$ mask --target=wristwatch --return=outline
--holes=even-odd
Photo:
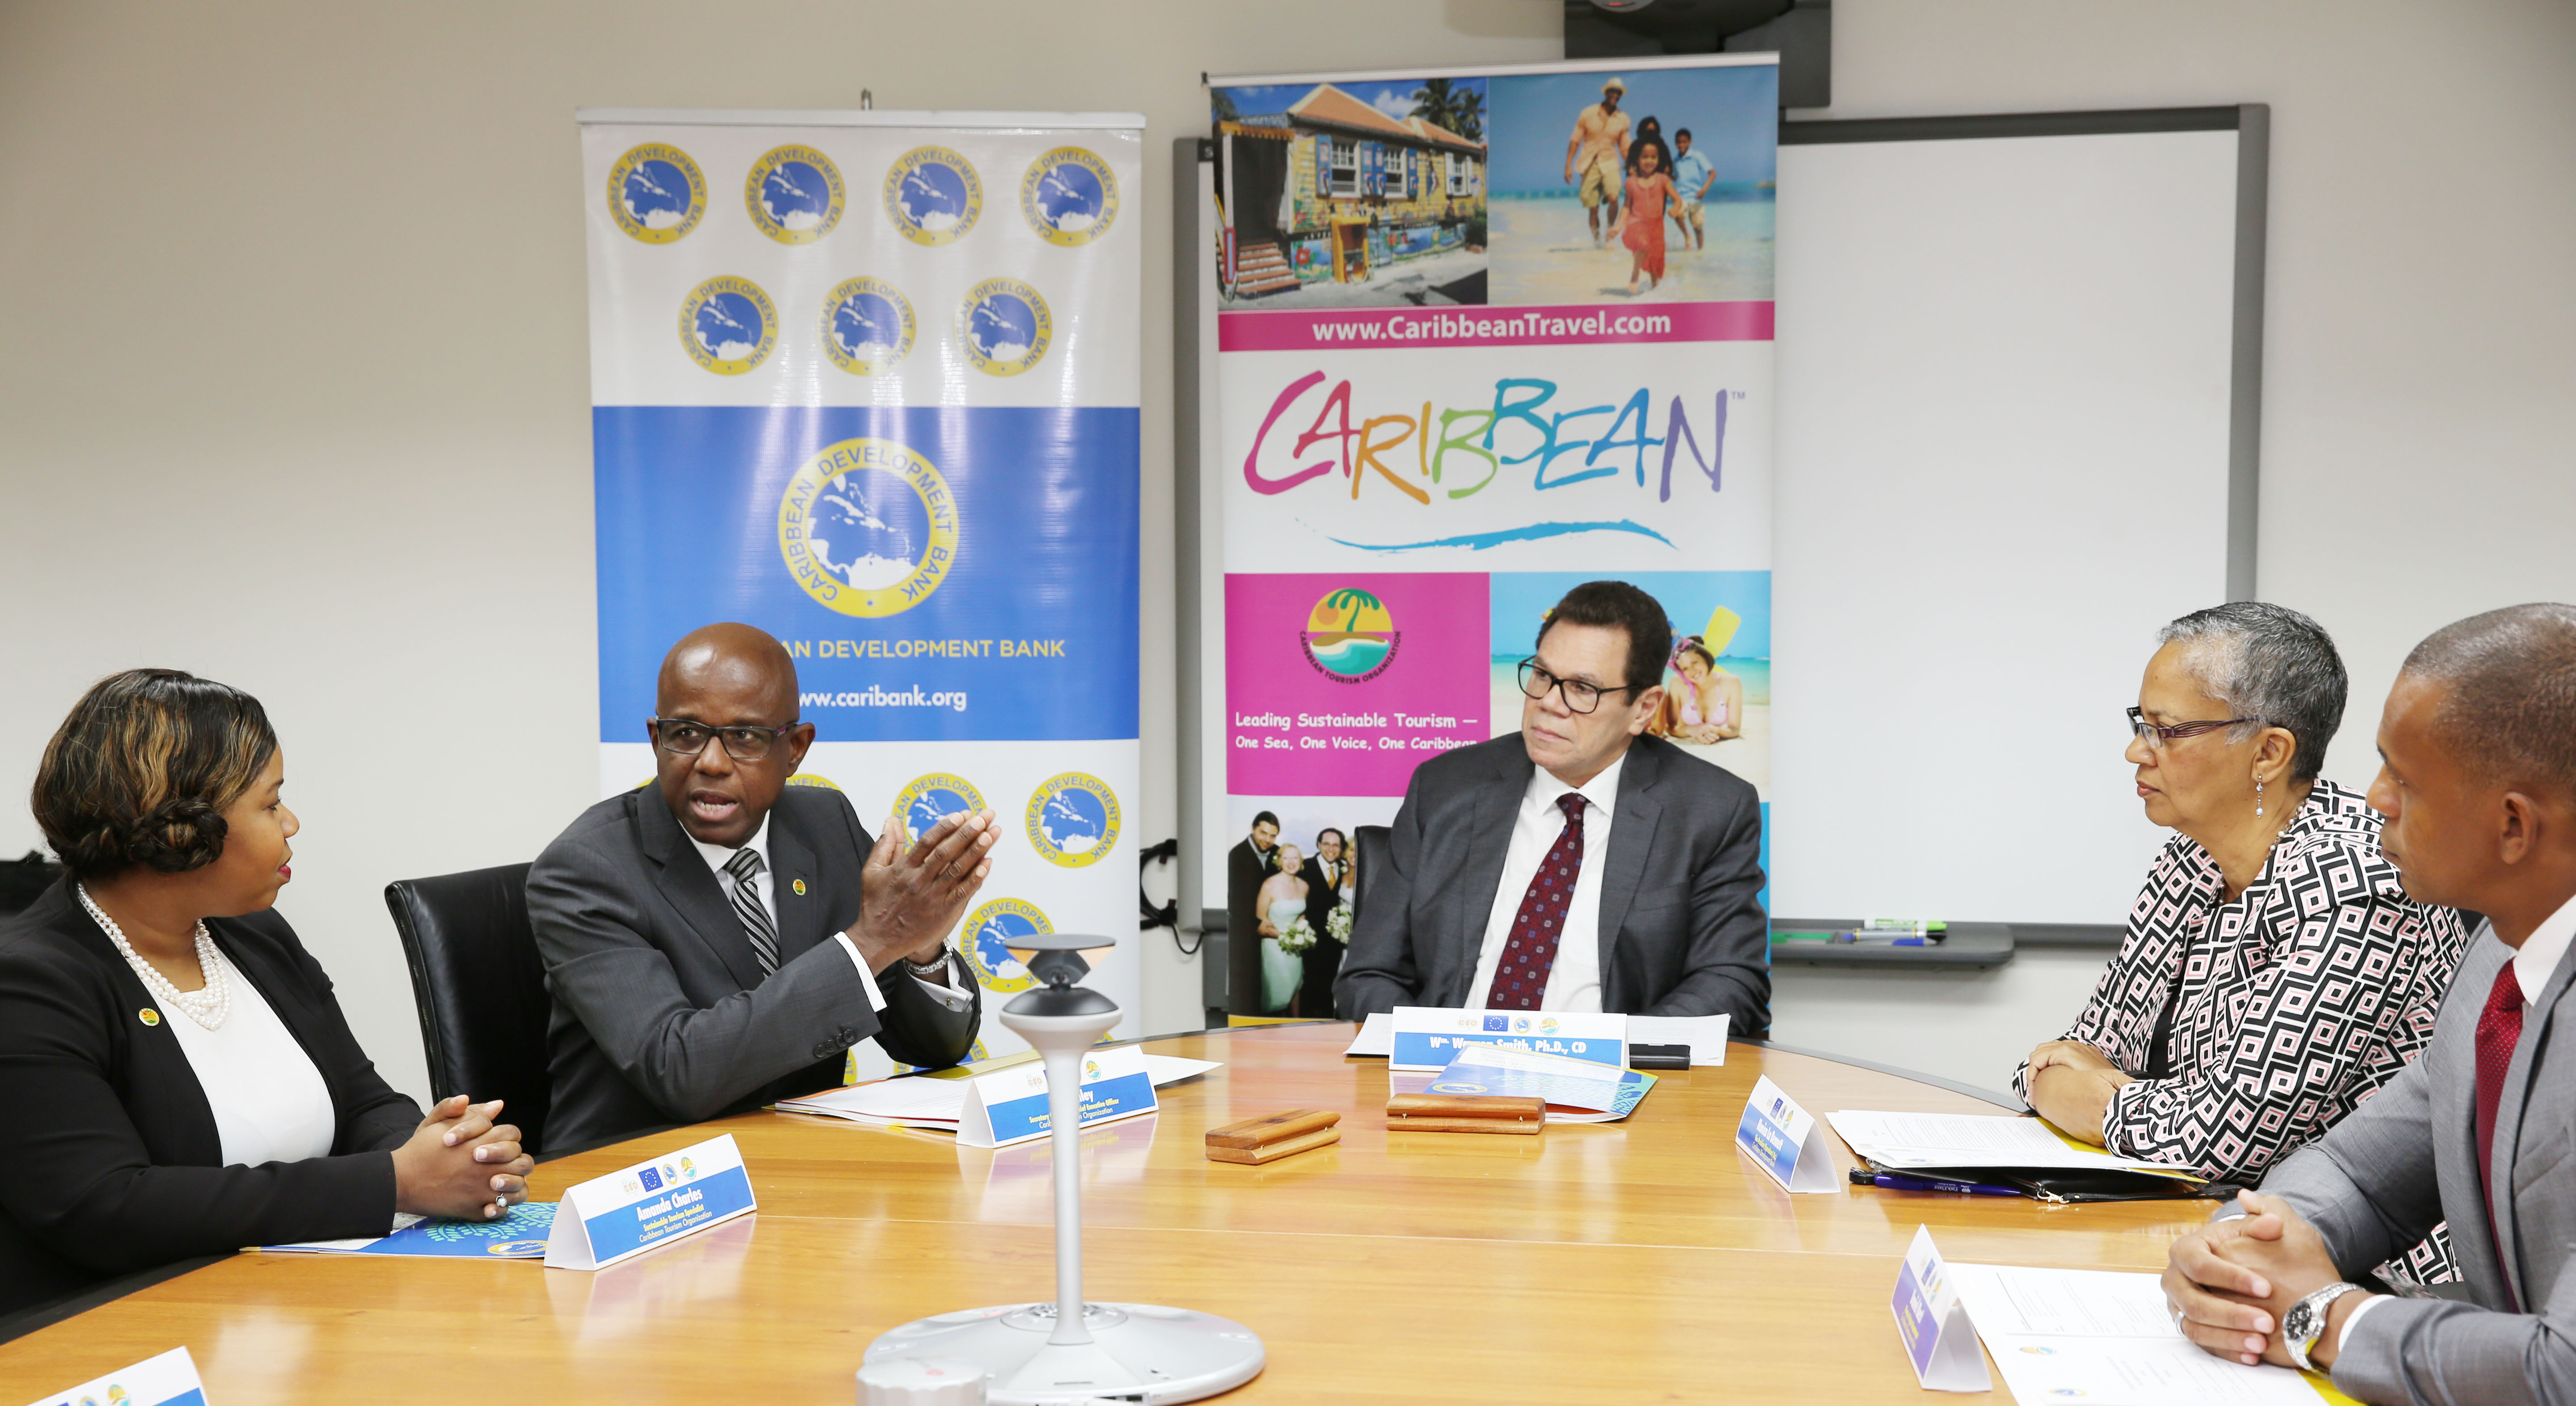
[[[2282,1331],[2285,1349],[2295,1365],[2304,1370],[2318,1370],[2309,1359],[2309,1353],[2324,1334],[2330,1304],[2345,1293],[2360,1291],[2361,1286],[2347,1282],[2336,1282],[2313,1291],[2296,1302],[2283,1316]]]

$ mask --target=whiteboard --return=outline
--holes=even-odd
[[[1902,915],[2029,924],[2119,924],[2165,832],[2144,821],[2123,759],[2125,719],[2158,626],[2190,610],[2252,594],[2267,110],[2255,107],[1783,124],[1779,174],[1771,912],[1794,919]],[[1212,236],[1209,168],[1185,138],[1176,148],[1176,316],[1182,689],[1183,894],[1206,893],[1207,923],[1221,929],[1222,807],[1202,804],[1224,776],[1216,612],[1190,608],[1222,597],[1214,503],[1213,311],[1197,298],[1198,254]]]
[[[2251,593],[2255,406],[2259,393],[2263,112],[2219,108],[2162,115],[2200,130],[2135,130],[2149,114],[2104,114],[2111,130],[2082,131],[2083,117],[1791,125],[1783,130],[1778,203],[1778,363],[1772,912],[1792,916],[1908,915],[2027,923],[2118,924],[2166,832],[2144,821],[2125,760],[2126,720],[2157,627],[2180,614]],[[1889,138],[1800,142],[1826,129],[1877,129]]]

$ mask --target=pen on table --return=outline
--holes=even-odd
[[[1883,1189],[1956,1193],[1961,1194],[2018,1196],[2023,1193],[2017,1188],[1991,1184],[1947,1180],[1881,1172],[1875,1174],[1865,1167],[1853,1167],[1849,1178],[1856,1185],[1873,1185]]]

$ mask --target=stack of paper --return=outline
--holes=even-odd
[[[2248,1366],[2211,1356],[2179,1334],[2174,1327],[2157,1274],[2041,1269],[1953,1263],[1946,1269],[1982,1341],[2017,1401],[2081,1401],[2086,1406],[2318,1406],[2322,1395],[2302,1374],[2283,1366]]]
[[[964,1079],[927,1076],[900,1076],[777,1102],[778,1111],[819,1115],[880,1127],[900,1126],[955,1132],[965,1111],[966,1086]],[[1220,1063],[1147,1053],[1143,1056],[1152,1083],[1159,1088],[1218,1068]],[[980,1074],[1007,1065],[997,1062],[971,1071]]]
[[[2192,1173],[2192,1167],[2129,1158],[2069,1143],[2037,1118],[2008,1115],[1925,1114],[1852,1110],[1827,1114],[1832,1127],[1857,1154],[1885,1168],[2045,1168]]]
[[[1456,1096],[1537,1097],[1547,1104],[1547,1123],[1596,1123],[1624,1119],[1657,1081],[1654,1074],[1609,1068],[1587,1061],[1489,1046],[1471,1046],[1462,1050],[1422,1092]]]
[[[1693,1066],[1724,1066],[1730,1017],[1723,1014],[1699,1017],[1628,1016],[1626,1041],[1631,1045],[1684,1044],[1691,1049],[1690,1061]],[[1344,1052],[1347,1057],[1390,1058],[1394,1037],[1394,1015],[1386,1011],[1367,1015],[1356,1038]]]

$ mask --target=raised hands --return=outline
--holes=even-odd
[[[873,972],[882,972],[899,957],[924,963],[937,955],[948,932],[955,927],[993,865],[989,853],[999,834],[995,812],[988,809],[945,817],[907,849],[901,845],[902,819],[892,816],[869,857],[862,878],[862,914],[847,932]]]
[[[517,1127],[493,1122],[504,1105],[499,1099],[479,1106],[460,1094],[439,1102],[422,1121],[413,1136],[392,1153],[397,1183],[396,1209],[406,1213],[464,1219],[494,1219],[504,1213],[509,1204],[526,1199],[526,1179],[534,1160],[521,1149]]]

